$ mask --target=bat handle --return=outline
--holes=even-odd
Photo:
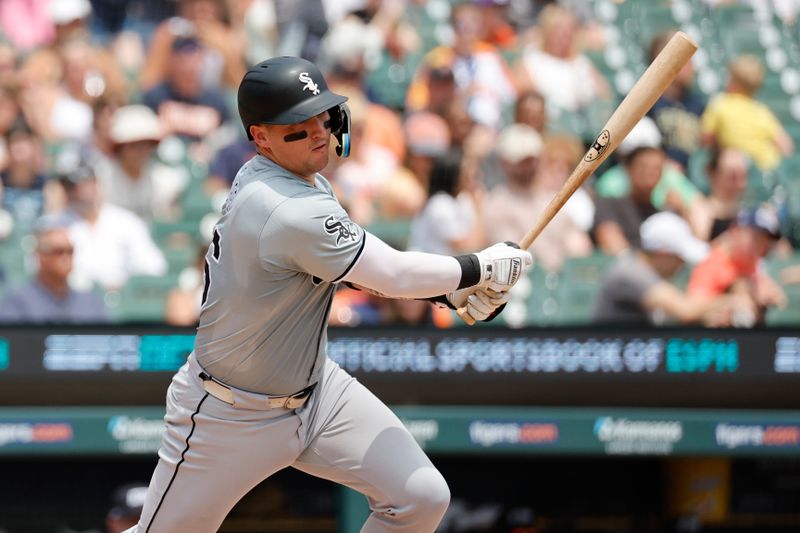
[[[476,322],[468,312],[467,312],[466,305],[463,307],[461,307],[456,310],[457,314],[466,324],[471,326],[475,324]],[[490,289],[486,289],[485,292],[491,297],[499,297],[500,294]]]
[[[462,307],[457,309],[457,313],[460,318],[468,325],[473,326],[476,322],[467,311],[466,307]]]

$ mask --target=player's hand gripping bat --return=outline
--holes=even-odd
[[[522,250],[528,249],[545,227],[573,194],[612,152],[653,105],[675,78],[697,49],[697,45],[683,32],[677,32],[634,85],[616,109],[584,156],[565,183],[544,210],[536,223],[518,244]],[[464,308],[459,308],[458,314],[467,324],[471,325],[475,323]]]

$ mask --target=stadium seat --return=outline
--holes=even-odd
[[[365,229],[394,247],[402,250],[406,248],[410,232],[411,224],[411,219],[378,219],[366,225]]]
[[[772,308],[767,312],[766,319],[767,326],[797,326],[800,322],[800,284],[786,284],[781,282],[781,273],[786,267],[800,265],[800,254],[797,254],[792,257],[784,259],[769,259],[765,262],[768,273],[783,287],[788,299],[787,307],[783,309]]]
[[[138,276],[130,278],[120,291],[107,294],[106,302],[109,313],[115,322],[159,322],[164,320],[166,297],[171,289],[177,286],[177,274],[160,277],[154,277]]]
[[[590,322],[593,303],[598,293],[600,284],[604,275],[614,258],[603,254],[598,253],[584,258],[574,258],[567,261],[562,268],[561,275],[563,282],[559,284],[556,290],[557,309],[556,322],[561,325],[567,325],[584,324]]]

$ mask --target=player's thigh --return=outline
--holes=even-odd
[[[299,419],[290,411],[258,411],[237,409],[207,394],[192,376],[184,376],[182,380],[174,381],[169,390],[167,404],[167,426],[140,523],[140,531],[159,532],[190,531],[195,532],[216,531],[234,504],[259,482],[275,472],[291,464],[300,452],[298,433]]]
[[[448,497],[447,487],[443,479],[424,452],[396,415],[381,401],[365,387],[337,367],[334,376],[329,376],[320,401],[325,407],[315,418],[310,433],[313,438],[293,466],[307,473],[343,484],[367,495],[373,504],[395,504],[399,502],[429,498],[434,500]]]

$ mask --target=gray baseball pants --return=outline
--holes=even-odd
[[[372,512],[361,530],[365,533],[382,532],[434,532],[448,505],[450,494],[444,479],[394,413],[367,389],[335,363],[328,359],[320,382],[305,405],[297,410],[238,408],[207,394],[198,375],[202,370],[192,354],[173,379],[167,393],[166,427],[159,453],[159,460],[150,483],[146,501],[139,524],[125,533],[200,533],[217,531],[232,507],[252,488],[275,472],[290,466],[309,474],[345,485],[366,495]]]

